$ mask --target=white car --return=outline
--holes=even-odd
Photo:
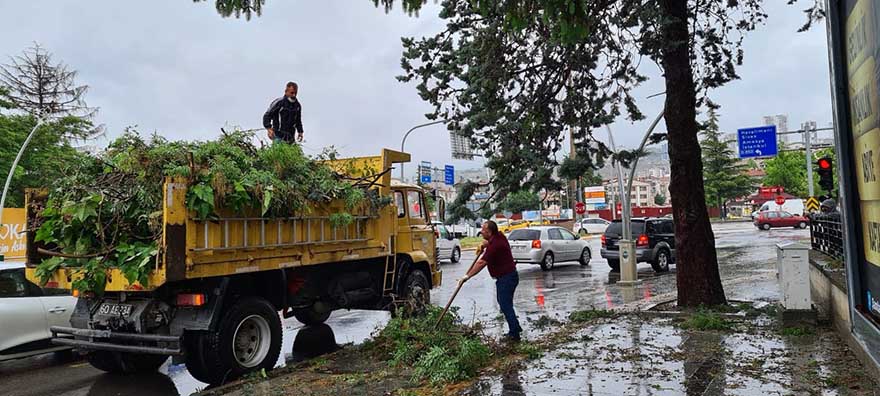
[[[434,226],[437,231],[437,238],[438,260],[442,260],[447,259],[453,263],[457,263],[460,261],[461,255],[460,241],[450,232],[446,226],[442,224],[434,223]]]
[[[572,230],[576,234],[582,236],[589,234],[603,234],[610,223],[609,221],[599,218],[585,218],[580,221],[575,223]]]
[[[591,258],[591,251],[588,241],[580,239],[565,228],[553,226],[539,226],[526,229],[512,230],[508,237],[515,263],[539,264],[542,270],[547,271],[551,270],[557,262],[576,261],[584,266],[589,265]]]
[[[0,262],[0,361],[22,358],[39,354],[71,349],[66,346],[56,346],[51,344],[50,326],[71,326],[69,321],[77,300],[66,291],[40,288],[27,280],[25,276],[25,265],[21,263]]]

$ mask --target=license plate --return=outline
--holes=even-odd
[[[102,303],[98,311],[98,313],[102,315],[119,316],[128,316],[132,313],[133,306],[128,304]]]

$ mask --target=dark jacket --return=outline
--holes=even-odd
[[[273,101],[263,116],[263,126],[266,128],[273,128],[276,137],[289,141],[294,141],[296,132],[303,133],[301,114],[301,106],[298,100],[290,101],[284,96]]]

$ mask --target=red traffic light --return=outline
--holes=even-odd
[[[830,159],[828,158],[822,158],[817,161],[817,163],[818,167],[823,170],[829,170],[832,168],[832,164]]]

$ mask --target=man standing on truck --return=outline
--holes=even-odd
[[[497,224],[489,219],[482,224],[481,231],[484,241],[477,251],[477,256],[483,255],[461,280],[466,281],[480,272],[484,267],[488,267],[490,275],[496,282],[496,295],[499,306],[506,319],[509,330],[505,338],[510,341],[518,342],[522,331],[513,306],[513,298],[519,279],[509,243],[505,236],[499,232]]]
[[[263,125],[267,130],[269,138],[276,142],[294,143],[303,141],[303,130],[301,116],[301,106],[296,97],[298,92],[298,85],[294,82],[288,82],[285,89],[284,96],[273,101],[263,116]]]

